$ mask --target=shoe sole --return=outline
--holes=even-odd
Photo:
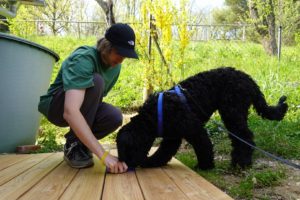
[[[75,165],[69,161],[69,159],[65,156],[64,155],[64,160],[70,167],[78,169],[82,168],[86,168],[90,167],[94,165],[94,163],[91,159],[91,162],[88,163],[83,165]]]

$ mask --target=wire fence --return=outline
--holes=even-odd
[[[223,24],[203,25],[197,25],[191,24],[193,25],[189,25],[189,29],[193,29],[193,33],[190,40],[197,41],[220,40],[238,40],[245,41],[246,39],[246,34],[247,29],[249,26],[245,24],[240,25],[232,24]]]
[[[22,27],[31,27],[30,31],[24,33],[25,36],[32,35],[56,35],[65,36],[70,35],[75,36],[79,38],[84,37],[95,36],[99,36],[103,35],[108,25],[104,22],[96,21],[64,21],[60,20],[55,21],[43,20],[22,20],[18,21],[14,21]],[[192,32],[190,40],[195,41],[222,40],[237,40],[246,41],[247,37],[248,29],[249,25],[245,24],[190,24],[187,28]],[[172,31],[175,39],[179,39],[179,35],[178,30],[176,25],[173,25]],[[5,23],[9,23],[3,18],[1,21]],[[31,31],[33,27],[34,31]]]

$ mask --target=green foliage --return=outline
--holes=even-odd
[[[213,10],[213,18],[215,23],[218,24],[233,24],[237,22],[236,14],[233,12],[232,11],[230,8],[225,8],[227,9],[217,9]]]
[[[23,37],[27,37],[37,32],[37,24],[33,23],[28,23],[27,24],[26,19],[31,19],[32,17],[31,13],[32,9],[32,7],[21,5],[19,9],[18,8],[18,13],[16,17],[14,18],[8,19],[10,33],[11,33],[17,36]]]
[[[241,181],[239,185],[236,186],[231,188],[230,190],[230,194],[235,197],[248,199],[253,199],[253,184],[251,182],[245,181]]]
[[[278,26],[281,25],[283,29],[283,42],[286,44],[291,45],[295,43],[296,42],[294,37],[295,35],[296,34],[300,32],[300,25],[299,21],[300,15],[300,1],[288,0],[281,0],[275,8],[276,13],[278,13],[277,20],[278,18],[277,22]]]
[[[37,153],[46,152],[51,152],[62,151],[63,147],[64,139],[63,135],[67,132],[67,130],[62,128],[57,127],[54,125],[50,123],[43,117],[40,126],[39,133],[37,143],[42,147],[41,150],[37,151]]]
[[[248,1],[246,0],[225,0],[225,4],[229,7],[230,7],[232,11],[240,16],[247,15],[247,12],[244,11],[247,11],[248,7]]]
[[[176,158],[182,162],[187,166],[193,170],[197,163],[197,161],[196,157],[194,153],[190,151],[189,151],[182,153],[178,153],[176,154]]]
[[[260,188],[265,187],[269,187],[278,185],[283,178],[285,178],[285,171],[280,169],[278,170],[268,169],[266,169],[262,171],[250,170],[250,173],[248,177],[246,177],[245,181],[247,182],[251,182],[253,185],[253,187]]]
[[[213,14],[215,22],[218,23],[232,24],[234,23],[238,24],[242,23],[257,23],[258,21],[262,22],[268,18],[265,17],[272,12],[272,8],[270,2],[270,1],[254,0],[249,1],[245,0],[225,0],[225,4],[228,6],[221,9],[214,10]],[[275,0],[271,2],[273,3],[275,18],[276,26],[282,25],[283,31],[282,38],[285,44],[292,44],[295,42],[294,37],[295,33],[299,32],[300,28],[299,20],[300,14],[300,2],[292,0]],[[256,21],[250,20],[249,9],[249,4],[250,2],[254,3],[258,12],[259,17]],[[250,27],[246,30],[249,34],[246,37],[252,41],[259,41],[259,36],[253,28],[254,27]],[[262,23],[260,23],[260,27],[266,28]]]
[[[299,32],[295,33],[295,41],[298,47],[300,47],[300,30]]]
[[[61,1],[53,0],[46,0],[47,7],[42,7],[36,8],[34,14],[33,12],[33,16],[37,17],[41,20],[48,20],[45,22],[47,26],[51,31],[54,35],[56,35],[62,31],[68,29],[68,23],[64,22],[58,23],[57,21],[62,20],[60,21],[70,20],[71,12],[71,0],[59,0]]]
[[[18,36],[26,37],[37,34],[45,34],[45,32],[50,32],[55,35],[69,29],[69,23],[63,21],[71,20],[71,0],[62,0],[58,1],[54,0],[45,0],[47,6],[41,6],[21,5],[17,12],[17,16],[9,20],[9,28],[10,32]],[[40,20],[44,22],[40,24],[38,21],[35,22],[30,20]]]
[[[245,23],[246,23],[246,20],[249,16],[247,1],[248,0],[225,0],[225,5],[227,5],[227,7],[222,8],[213,10],[213,14],[214,20],[217,24],[222,24],[222,23],[226,24]]]

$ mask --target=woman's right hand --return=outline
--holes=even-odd
[[[108,154],[105,159],[105,164],[107,167],[110,173],[122,173],[126,172],[128,168],[126,164],[127,163],[121,162],[119,161],[118,158],[112,155]]]

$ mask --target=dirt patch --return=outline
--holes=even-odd
[[[287,167],[287,173],[286,171],[287,177],[280,185],[275,187],[273,192],[274,194],[279,196],[283,198],[275,198],[273,199],[278,199],[287,200],[285,199],[292,200],[300,200],[300,170],[291,167]],[[300,164],[300,161],[294,161],[292,162]]]
[[[253,192],[254,196],[253,200],[254,199],[260,199],[281,200],[300,200],[300,170],[292,167],[287,166],[283,166],[283,165],[275,161],[272,161],[263,159],[259,159],[255,161],[255,164],[254,169],[255,167],[264,166],[273,169],[275,171],[279,169],[284,169],[286,177],[282,180],[280,181],[279,185],[271,187],[257,188],[255,188]],[[292,162],[299,164],[300,162],[300,161],[295,161],[295,160]]]

